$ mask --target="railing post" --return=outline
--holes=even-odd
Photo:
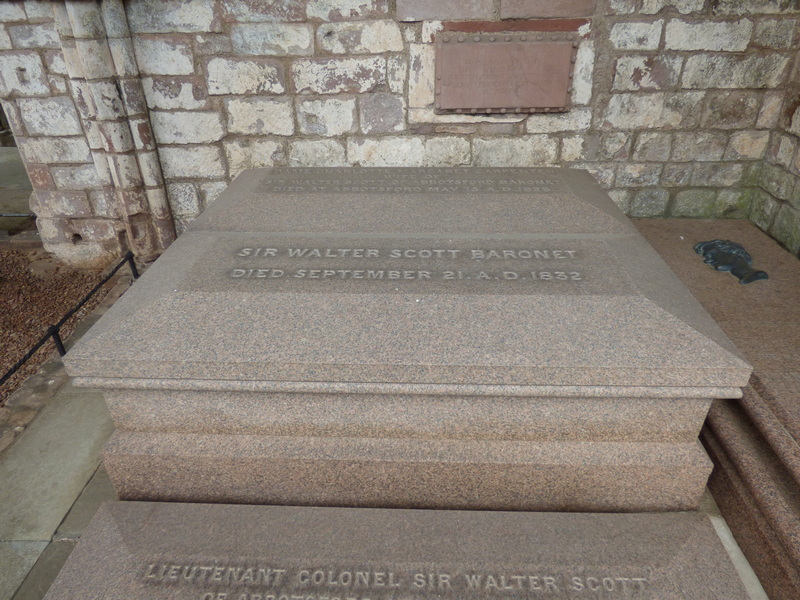
[[[131,271],[132,277],[137,280],[140,276],[134,260],[134,254],[129,250],[125,256],[125,259],[129,264]]]
[[[51,325],[48,329],[47,333],[51,336],[54,342],[59,355],[63,357],[67,353],[65,348],[59,332],[59,328],[55,325]]]

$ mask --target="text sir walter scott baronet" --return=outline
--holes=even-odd
[[[580,281],[582,276],[580,272],[570,268],[570,261],[580,257],[574,249],[482,248],[391,248],[387,249],[371,248],[265,247],[242,247],[235,252],[235,257],[247,263],[230,270],[230,276],[235,279],[276,279],[281,278],[304,279],[425,280],[435,279],[456,280]],[[329,264],[315,265],[314,260],[363,260],[362,268],[341,268]],[[546,268],[520,268],[520,262],[539,266],[546,265]],[[303,261],[301,268],[286,268],[295,261]],[[422,266],[414,261],[426,261]],[[505,268],[512,263],[515,269]]]

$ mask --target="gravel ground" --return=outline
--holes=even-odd
[[[75,270],[59,265],[42,250],[25,252],[15,251],[0,251],[0,343],[0,378],[43,336],[49,326],[56,323],[82,299],[103,278],[103,273],[98,271]],[[0,407],[13,391],[56,351],[54,343],[49,339],[14,376],[0,387]],[[106,285],[61,328],[61,337],[65,342],[81,320],[93,310],[106,294],[110,284]]]

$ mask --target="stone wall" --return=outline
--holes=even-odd
[[[792,115],[800,100],[796,61],[800,8],[787,0],[285,0],[264,3],[251,0],[66,0],[50,2],[28,0],[0,3],[0,94],[36,191],[34,206],[46,244],[61,258],[78,263],[99,262],[130,248],[145,259],[156,255],[184,228],[242,169],[261,166],[567,166],[587,168],[629,215],[750,218],[796,253],[800,248],[797,136],[800,120]],[[578,44],[570,112],[562,114],[505,115],[438,115],[433,112],[434,35],[444,27],[541,31],[556,28],[574,30]]]

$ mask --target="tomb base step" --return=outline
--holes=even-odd
[[[519,441],[285,437],[142,433],[117,431],[106,448],[105,464],[120,499],[195,502],[405,508],[623,512],[688,510],[697,508],[712,465],[699,442],[682,443],[580,442],[531,442]]]
[[[750,598],[706,515],[696,513],[624,514],[587,514],[323,508],[132,502],[114,502],[103,505],[47,594],[45,600],[92,598],[136,600],[263,600],[271,598],[390,600],[395,598],[499,600],[505,598],[632,598],[647,600],[674,598],[744,600]]]

